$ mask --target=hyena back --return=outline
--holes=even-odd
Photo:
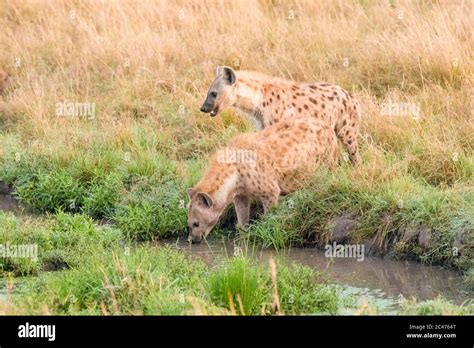
[[[273,77],[251,71],[235,71],[228,67],[218,67],[215,78],[208,91],[207,97],[200,110],[213,116],[217,115],[222,109],[231,106],[241,110],[249,116],[258,130],[265,128],[290,117],[296,116],[300,117],[317,118],[333,130],[346,149],[350,160],[354,163],[359,163],[358,142],[358,137],[361,118],[361,107],[356,98],[339,86],[326,83],[301,83]]]

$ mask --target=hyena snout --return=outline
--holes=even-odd
[[[212,109],[211,107],[205,104],[203,104],[200,109],[201,112],[205,113],[209,113]]]
[[[214,116],[218,113],[219,109],[217,105],[214,104],[216,103],[206,101],[201,107],[200,110],[201,112],[210,114],[210,116]]]
[[[201,243],[202,239],[202,235],[200,234],[196,234],[191,232],[193,231],[189,229],[188,238],[193,244],[197,244]]]
[[[194,228],[190,226],[189,225],[187,229],[188,235],[188,241],[190,241],[194,244],[198,244],[202,241],[203,237],[203,233],[196,228]]]

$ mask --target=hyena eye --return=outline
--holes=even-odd
[[[217,92],[214,91],[210,93],[211,97],[216,98],[217,96]]]
[[[199,227],[199,223],[198,222],[194,222],[192,226],[194,228],[195,228]]]

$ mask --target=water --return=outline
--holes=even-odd
[[[243,255],[252,256],[264,262],[270,257],[282,257],[288,262],[296,262],[310,267],[323,274],[323,277],[333,283],[344,286],[341,291],[349,292],[353,291],[380,299],[387,299],[396,303],[403,298],[407,299],[428,300],[433,299],[441,295],[457,304],[461,304],[474,297],[472,292],[463,291],[463,281],[462,276],[454,271],[437,266],[424,265],[413,261],[401,261],[385,258],[367,256],[360,262],[355,259],[343,258],[327,259],[323,251],[311,248],[294,248],[278,253],[274,250],[254,248],[243,249]],[[225,240],[191,245],[184,240],[178,240],[174,242],[166,242],[204,261],[209,265],[216,265],[239,251],[231,241]]]

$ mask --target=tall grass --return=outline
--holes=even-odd
[[[335,82],[349,89],[358,91],[364,102],[365,133],[376,140],[376,144],[389,151],[394,147],[429,148],[432,155],[443,147],[449,155],[455,151],[472,155],[472,104],[473,40],[470,30],[473,17],[473,4],[469,1],[441,2],[295,2],[291,1],[195,2],[131,2],[110,3],[98,1],[64,2],[49,1],[20,3],[7,1],[0,11],[2,28],[0,62],[13,76],[14,86],[1,105],[6,119],[10,115],[18,121],[10,127],[21,132],[23,142],[32,144],[35,152],[61,151],[63,156],[72,155],[81,149],[96,152],[103,144],[138,156],[146,150],[180,158],[202,154],[235,133],[235,129],[248,129],[232,111],[223,117],[214,119],[198,115],[198,108],[217,64],[227,64],[300,80]],[[417,126],[405,118],[397,120],[379,116],[379,103],[388,97],[422,104],[423,123]],[[97,116],[91,120],[55,116],[55,104],[64,100],[96,103]],[[436,163],[427,163],[426,173],[433,173]],[[41,34],[37,36],[37,25],[41,25]]]

